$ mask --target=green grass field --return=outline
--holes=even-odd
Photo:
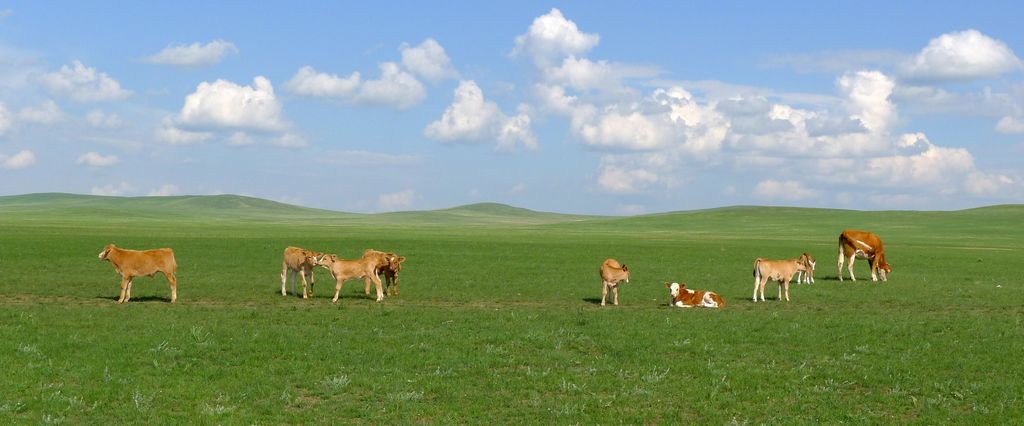
[[[359,215],[301,208],[236,196],[123,198],[58,195],[0,196],[0,423],[110,424],[117,423],[281,424],[314,423],[535,424],[840,423],[1007,424],[1024,420],[1024,290],[1020,272],[1024,263],[1024,206],[1001,206],[953,212],[890,212],[744,207],[621,218],[557,215],[488,204],[428,212]],[[362,282],[347,282],[337,305],[330,302],[334,285],[327,271],[319,269],[314,300],[280,296],[280,254],[289,244],[356,258],[368,247],[406,255],[399,296],[377,303],[364,295]],[[179,300],[172,306],[164,277],[136,279],[131,303],[117,306],[119,276],[96,256],[110,242],[129,248],[173,247],[178,262]],[[872,230],[882,236],[893,272],[888,283],[871,283],[865,261],[857,262],[858,283],[835,281],[836,237],[845,228]],[[768,284],[768,303],[751,303],[753,258],[790,258],[806,250],[818,259],[817,284],[792,286],[790,304],[774,300],[776,285]],[[718,291],[729,303],[723,310],[670,309],[664,281],[685,281],[690,287]],[[620,306],[600,307],[599,263],[610,256],[630,265],[632,281],[620,290]]]

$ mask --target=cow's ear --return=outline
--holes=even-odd
[[[407,259],[403,256],[399,256],[397,260],[400,263],[405,261]]]
[[[664,284],[666,288],[670,288],[671,286],[671,284],[667,282],[664,283]]]
[[[628,268],[624,263],[621,268],[624,271],[628,271]]]

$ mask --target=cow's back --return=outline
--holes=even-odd
[[[620,263],[614,259],[606,259],[602,264],[600,268],[600,275],[605,282],[610,282],[614,283],[625,279],[626,272],[623,271]]]
[[[884,247],[880,238],[875,234],[871,232],[855,230],[844,230],[840,235],[839,240],[845,250],[849,252],[860,250],[864,252],[865,248],[863,244],[870,246],[870,255],[880,254],[884,252]]]
[[[145,250],[141,251],[124,249],[119,249],[121,253],[119,261],[120,266],[125,272],[134,275],[151,275],[157,272],[162,272],[166,274],[174,274],[176,271],[176,263],[172,249],[168,248],[161,248],[159,249]]]
[[[316,265],[308,264],[306,260],[309,253],[313,253],[308,250],[293,246],[289,246],[284,251],[283,257],[285,265],[290,269],[294,270],[298,270],[304,267],[311,268]]]

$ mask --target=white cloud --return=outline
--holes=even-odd
[[[650,171],[642,169],[629,169],[623,168],[618,165],[605,163],[601,167],[599,176],[597,182],[600,188],[608,192],[622,194],[639,192],[658,182],[659,178],[658,175]]]
[[[0,136],[4,135],[12,128],[13,124],[13,118],[10,112],[4,103],[0,101]]]
[[[995,128],[998,132],[1008,134],[1020,134],[1024,133],[1024,120],[1013,116],[1006,116],[999,120]]]
[[[46,125],[51,125],[63,120],[65,114],[53,100],[48,100],[38,107],[27,107],[19,111],[17,118],[21,121],[28,123]]]
[[[105,167],[114,165],[119,163],[119,158],[115,155],[109,155],[105,156],[95,152],[88,152],[79,156],[76,162],[78,164],[83,164],[92,167]]]
[[[903,70],[904,74],[913,80],[936,81],[949,81],[983,79],[996,77],[1004,73],[1022,69],[1022,63],[1005,43],[987,36],[976,30],[969,30],[944,34],[930,41]]]
[[[149,192],[146,196],[171,196],[180,194],[180,189],[176,185],[172,184],[165,184],[160,187]]]
[[[558,9],[554,8],[547,14],[535,18],[526,33],[516,37],[515,46],[512,52],[512,56],[527,55],[532,57],[537,65],[545,69],[565,56],[585,54],[599,43],[599,35],[581,32],[573,21],[567,20]]]
[[[354,99],[357,103],[377,105],[386,105],[399,110],[411,108],[422,101],[426,96],[425,87],[413,75],[401,69],[396,63],[390,62],[378,64],[382,74],[378,79],[364,81]]]
[[[172,145],[188,145],[203,142],[212,138],[213,134],[209,132],[196,132],[183,130],[175,126],[174,121],[165,117],[160,126],[156,128],[154,132],[156,139]]]
[[[175,45],[169,46],[156,54],[145,58],[146,62],[157,64],[168,65],[179,67],[199,67],[212,65],[220,61],[225,55],[239,52],[233,43],[221,40],[215,40],[205,44],[201,44],[197,42],[187,45]]]
[[[847,73],[838,79],[837,84],[840,89],[847,97],[851,105],[851,110],[856,111],[854,117],[859,119],[867,130],[874,132],[883,132],[889,129],[897,119],[895,108],[889,99],[895,85],[892,79],[879,71],[859,71],[854,73]]]
[[[33,152],[29,150],[22,150],[13,155],[7,156],[0,153],[0,168],[14,170],[26,168],[35,164],[36,158]]]
[[[818,191],[807,188],[800,182],[791,180],[781,181],[769,179],[760,182],[754,187],[753,194],[754,197],[766,200],[774,200],[797,201],[813,198],[818,196]]]
[[[48,90],[52,93],[68,97],[75,101],[82,102],[107,101],[124,99],[131,95],[131,91],[122,89],[119,82],[110,77],[105,73],[99,72],[94,68],[85,66],[79,60],[74,60],[71,67],[65,65],[57,72],[43,74],[38,77],[38,81]]]
[[[452,66],[450,60],[442,46],[432,38],[429,38],[416,47],[411,47],[406,44],[401,45],[402,64],[406,69],[431,81],[439,81],[443,79],[451,79],[458,78],[459,74]]]
[[[135,191],[135,188],[131,185],[125,182],[116,185],[112,184],[108,184],[100,187],[91,187],[91,195],[106,196],[121,196]]]
[[[622,79],[633,78],[652,78],[660,74],[661,70],[656,67],[636,66],[612,63],[603,60],[595,62],[585,58],[578,58],[574,55],[564,58],[560,66],[544,69],[546,79],[550,83],[568,86],[578,90],[601,89],[611,92],[627,90],[622,85]]]
[[[304,66],[284,86],[285,90],[291,93],[302,96],[347,98],[353,95],[360,84],[360,76],[359,72],[354,72],[348,77],[340,77],[334,74],[321,73],[309,66]]]
[[[306,139],[300,135],[293,133],[285,133],[270,140],[271,145],[283,148],[293,149],[304,148],[308,146],[308,143]]]
[[[453,103],[446,109],[440,119],[429,124],[424,131],[424,135],[428,138],[445,142],[456,142],[477,143],[492,140],[498,141],[497,149],[503,151],[513,150],[518,144],[530,149],[536,148],[537,144],[530,128],[531,121],[526,111],[522,107],[515,117],[507,117],[494,102],[487,101],[478,85],[473,80],[463,80],[455,90]]]
[[[120,127],[125,123],[117,113],[107,114],[100,110],[91,110],[86,116],[86,121],[91,127],[111,129]]]
[[[379,195],[378,202],[380,209],[384,211],[392,211],[403,208],[407,208],[412,205],[415,199],[415,192],[410,189],[400,191],[398,192]]]
[[[223,129],[248,129],[264,131],[281,131],[288,127],[282,115],[282,106],[276,97],[270,80],[261,76],[254,77],[253,86],[242,86],[229,81],[219,79],[212,83],[203,82],[198,85],[195,92],[187,96],[175,124],[194,130]]]
[[[255,144],[256,142],[251,136],[244,132],[239,131],[233,133],[227,138],[227,142],[229,146],[236,147],[247,146]]]

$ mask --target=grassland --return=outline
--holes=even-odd
[[[429,212],[362,215],[321,211],[235,196],[122,199],[51,194],[0,198],[0,423],[121,423],[278,424],[282,423],[569,424],[957,423],[1014,424],[1024,420],[1024,288],[1019,270],[1024,266],[1024,206],[1001,206],[953,212],[890,212],[744,207],[621,218],[546,214],[492,204]],[[314,300],[280,296],[280,255],[289,244],[355,257],[370,246],[407,255],[400,296],[377,303],[363,295],[362,283],[348,282],[337,305],[330,303],[334,283],[321,269]],[[109,242],[132,248],[174,247],[179,266],[179,300],[171,306],[163,277],[137,279],[130,304],[116,306],[117,276],[96,254]],[[804,250],[818,258],[817,284],[793,287],[792,302],[751,303],[753,257],[793,257]],[[857,263],[858,283],[835,281],[836,237],[843,228],[870,229],[884,237],[893,272],[888,283],[870,283],[864,262]],[[723,310],[669,309],[664,280],[722,293],[729,305]],[[608,256],[624,261],[633,271],[616,307],[601,307],[597,265]]]

